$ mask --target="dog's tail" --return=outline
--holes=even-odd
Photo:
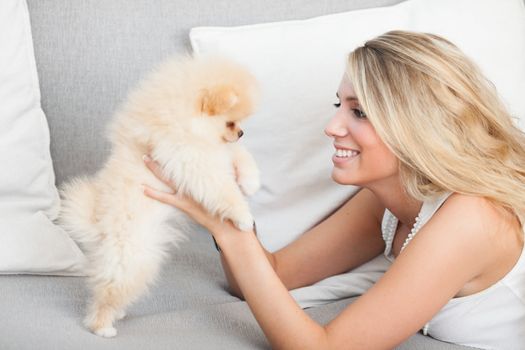
[[[100,232],[97,230],[95,216],[95,209],[97,198],[96,189],[93,182],[87,178],[76,178],[60,187],[61,202],[61,208],[58,222],[85,253],[89,253],[94,245],[100,240]]]

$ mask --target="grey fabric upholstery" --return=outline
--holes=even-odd
[[[224,25],[228,26],[303,18],[361,8],[395,4],[401,0],[381,0],[281,1],[239,0],[217,1],[196,0],[192,1],[151,0],[86,0],[78,1],[56,0],[28,0],[29,4],[37,65],[42,93],[42,105],[48,119],[51,133],[51,150],[58,184],[73,175],[92,173],[100,167],[109,151],[109,145],[105,137],[105,129],[107,122],[130,89],[145,72],[170,55],[190,51],[188,35],[190,27],[208,25]]]
[[[269,345],[246,304],[228,293],[218,255],[207,232],[197,232],[180,249],[172,254],[172,258],[165,266],[157,284],[149,294],[129,309],[127,317],[116,323],[118,334],[114,339],[103,339],[88,332],[81,324],[88,294],[81,277],[21,276],[0,276],[0,312],[2,323],[0,330],[0,350],[66,349],[70,350],[103,349],[121,350],[194,349],[222,349],[226,350],[249,349],[268,349]],[[463,347],[440,342],[417,333],[397,349],[440,350],[467,349]],[[314,319],[327,324],[354,298],[306,310]]]
[[[236,25],[304,18],[355,9],[394,4],[401,0],[326,0],[322,1],[236,0],[221,1],[143,0],[28,0],[42,96],[42,104],[50,125],[52,154],[58,184],[72,176],[96,172],[108,155],[109,145],[104,136],[107,122],[132,85],[147,71],[166,56],[189,51],[188,34],[190,27],[206,25]],[[81,324],[88,295],[83,278],[39,276],[0,276],[0,349],[127,349],[262,349],[270,347],[246,304],[228,293],[218,255],[208,234],[196,231],[166,265],[157,285],[129,311],[125,319],[117,323],[118,335],[116,339],[102,339],[88,332]],[[398,349],[438,350],[467,348],[440,342],[417,333]],[[350,299],[306,310],[312,317],[322,323],[328,322],[354,299]]]

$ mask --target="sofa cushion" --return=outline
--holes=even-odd
[[[118,331],[117,337],[110,339],[101,338],[89,332],[82,324],[88,297],[83,277],[20,276],[0,276],[0,311],[3,322],[0,328],[0,349],[47,350],[57,349],[82,350],[86,349],[137,350],[215,349],[219,350],[270,349],[269,344],[246,303],[230,295],[226,290],[226,284],[218,255],[207,232],[197,231],[189,241],[181,244],[180,250],[175,251],[163,270],[156,286],[152,288],[148,296],[142,298],[128,310],[126,318],[116,323]],[[470,348],[444,343],[417,333],[396,349],[403,350],[457,350]],[[326,324],[355,299],[346,299],[338,302],[308,309],[307,313],[320,323]]]
[[[0,4],[0,160],[2,167],[0,174],[0,273],[25,273],[75,275],[79,273],[84,257],[67,234],[52,222],[58,214],[59,202],[49,148],[49,131],[45,116],[40,105],[40,95],[27,6],[25,0],[2,0]]]

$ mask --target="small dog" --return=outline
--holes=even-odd
[[[241,230],[252,229],[253,219],[243,194],[250,195],[259,189],[259,174],[254,158],[236,141],[243,135],[239,122],[252,114],[259,91],[254,77],[244,68],[223,58],[213,57],[198,58],[180,57],[167,61],[142,82],[116,114],[109,130],[112,149],[109,158],[102,169],[91,178],[77,178],[61,187],[62,207],[59,222],[79,245],[88,257],[88,284],[92,292],[92,297],[84,323],[95,334],[105,337],[115,337],[114,321],[124,317],[126,307],[146,291],[158,275],[161,264],[172,245],[177,246],[185,237],[185,215],[180,211],[143,195],[142,184],[170,192],[167,185],[157,179],[143,163],[143,155],[148,154],[161,165],[165,177],[174,181],[178,191],[193,198],[211,213],[230,220]]]

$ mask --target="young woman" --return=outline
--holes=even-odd
[[[337,92],[337,111],[324,132],[334,140],[333,178],[337,183],[357,185],[363,188],[335,213],[285,248],[272,254],[262,248],[253,232],[241,232],[230,223],[208,215],[195,201],[176,192],[176,185],[165,180],[175,191],[167,194],[145,186],[145,194],[184,211],[210,231],[220,247],[224,269],[232,289],[245,299],[273,347],[283,349],[391,349],[419,330],[440,340],[489,349],[525,349],[525,262],[524,247],[525,197],[525,136],[513,123],[491,85],[457,47],[436,35],[394,31],[369,41],[350,54],[347,69]],[[294,301],[288,291],[354,268],[383,252],[393,263],[381,279],[326,326],[318,325]],[[146,159],[146,165],[161,179],[161,171],[154,162]]]

